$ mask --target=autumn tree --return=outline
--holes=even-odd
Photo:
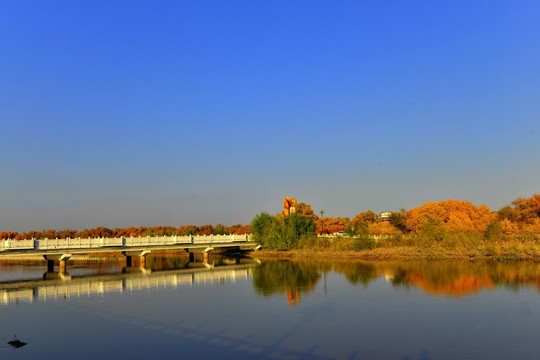
[[[61,239],[72,238],[78,237],[77,236],[77,230],[63,229],[65,230],[58,231],[56,232],[56,236]]]
[[[369,234],[374,235],[396,235],[401,233],[398,229],[388,222],[376,222],[368,224],[368,226]]]
[[[146,236],[173,236],[178,235],[179,232],[178,229],[172,226],[153,226],[155,227],[150,227],[146,229]]]
[[[506,205],[497,211],[498,218],[501,220],[505,219],[511,222],[513,222],[517,221],[518,215],[517,211],[512,206]]]
[[[346,225],[345,229],[347,234],[352,235],[367,235],[369,232],[369,225],[377,222],[378,220],[376,213],[370,210],[356,214],[350,223]]]
[[[139,237],[146,236],[147,227],[141,226],[139,227],[117,228],[114,229],[114,237]]]
[[[518,198],[511,202],[514,208],[516,217],[515,221],[526,223],[533,223],[536,219],[540,218],[540,194],[534,194],[532,197],[524,199],[522,198]]]
[[[234,225],[227,227],[227,231],[231,234],[236,234],[240,235],[245,234],[250,234],[252,233],[251,226],[250,224],[246,225],[237,224],[235,225]]]
[[[31,231],[21,234],[21,238],[24,239],[39,239],[43,238],[41,232],[35,231]]]
[[[311,219],[316,220],[319,218],[314,212],[311,206],[311,205],[301,202],[296,204],[296,212],[301,215],[303,216],[313,218]]]
[[[103,237],[107,238],[114,237],[114,233],[111,229],[104,227],[96,227],[98,228],[89,229],[85,229],[81,231],[76,234],[76,237],[87,238],[99,238]],[[47,230],[46,234],[48,238],[55,238],[54,237],[56,233],[54,230]],[[52,237],[50,235],[49,237],[49,232],[52,232]]]
[[[503,207],[496,213],[501,223],[504,233],[509,234],[516,234],[521,232],[540,233],[540,194],[535,194],[529,198],[517,198],[509,205]]]
[[[209,224],[205,225],[199,226],[198,230],[198,234],[201,235],[209,235],[213,234],[214,230],[214,228],[212,225]]]
[[[17,232],[7,231],[3,231],[5,232],[0,232],[0,240],[15,239],[19,238],[19,233]]]
[[[368,224],[373,223],[377,221],[377,214],[374,212],[370,210],[367,211],[359,213],[353,218],[352,222],[355,223],[362,222],[366,224]]]
[[[44,238],[53,239],[57,238],[57,234],[56,230],[52,229],[47,229],[49,230],[42,230],[42,232],[41,232]]]
[[[325,217],[323,218],[318,218],[316,221],[317,229],[317,233],[322,233],[323,231],[327,234],[331,234],[336,232],[345,230],[350,221],[349,217]]]
[[[429,202],[418,207],[410,210],[405,214],[405,223],[408,231],[419,232],[427,224],[429,220],[440,222],[445,231],[466,231],[483,232],[488,224],[495,216],[486,205],[477,206],[466,201],[447,200],[438,202]]]

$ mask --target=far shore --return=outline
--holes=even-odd
[[[466,251],[459,251],[455,249],[430,248],[410,247],[378,248],[370,250],[351,251],[331,250],[296,249],[283,251],[269,250],[265,249],[253,252],[250,256],[262,259],[306,259],[310,258],[319,259],[348,259],[371,260],[433,260],[431,261],[444,260],[477,261],[525,261],[540,262],[540,249],[537,245],[533,247],[523,248],[516,247],[499,249],[496,253],[485,249],[478,249]]]

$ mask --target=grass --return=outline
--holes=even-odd
[[[300,242],[295,248],[285,251],[262,250],[257,252],[256,256],[272,258],[291,258],[314,257],[398,260],[418,260],[422,259],[435,260],[447,260],[454,259],[459,260],[518,261],[522,260],[533,261],[540,261],[540,234],[522,234],[518,236],[506,236],[495,239],[486,239],[482,234],[474,233],[444,232],[431,237],[427,234],[421,234],[408,237],[398,236],[376,240],[370,237],[350,238],[339,237],[335,238],[311,238]]]

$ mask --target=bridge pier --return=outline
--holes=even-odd
[[[67,264],[67,260],[63,259],[59,261],[59,273],[61,274],[66,273]]]
[[[59,262],[59,273],[62,274],[66,273],[67,267],[67,260],[71,259],[72,254],[47,254],[42,256],[45,258],[43,259],[47,260],[47,266],[48,272],[54,272],[54,262],[57,261]]]
[[[209,252],[215,249],[212,247],[207,247],[205,248],[188,248],[184,249],[189,253],[189,260],[190,262],[194,262],[195,257],[195,253],[202,253],[203,255],[203,263],[207,263],[209,259]]]
[[[146,255],[147,255],[152,251],[148,250],[140,250],[138,251],[123,251],[122,254],[127,257],[126,258],[126,266],[128,267],[132,267],[133,265],[133,257],[138,255],[139,259],[139,267],[145,267],[146,265]]]

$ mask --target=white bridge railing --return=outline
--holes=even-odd
[[[160,246],[190,244],[209,244],[241,242],[250,242],[250,235],[234,235],[189,235],[185,236],[137,237],[101,238],[79,238],[28,240],[0,240],[0,251],[15,250],[50,250],[59,249],[63,250],[76,249],[87,249],[109,247],[123,247]]]

